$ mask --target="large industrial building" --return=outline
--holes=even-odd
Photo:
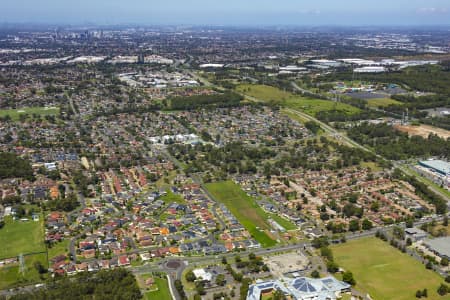
[[[420,161],[419,164],[420,165],[427,168],[432,170],[444,176],[450,176],[450,163],[440,160],[428,160],[424,161]]]
[[[444,237],[440,238],[437,238],[424,241],[424,245],[431,251],[440,257],[450,259],[450,237]]]
[[[275,280],[256,283],[250,286],[247,296],[247,300],[261,300],[262,296],[269,294],[277,290],[283,292],[286,296],[290,296],[294,300],[334,300],[339,298],[343,292],[349,292],[351,289],[351,285],[338,280],[331,276],[323,278],[317,279],[302,277],[292,279],[288,278],[284,278],[280,280]]]

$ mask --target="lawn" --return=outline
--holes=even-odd
[[[0,231],[0,258],[7,258],[17,256],[22,253],[23,254],[35,252],[45,251],[44,238],[43,220],[36,222],[31,220],[27,221],[13,221],[12,217],[5,217],[5,226]]]
[[[444,280],[437,274],[432,271],[426,269],[424,265],[407,255],[394,248],[387,243],[375,238],[364,238],[333,246],[332,248],[335,259],[338,264],[345,269],[353,272],[357,284],[356,289],[364,292],[368,292],[373,299],[387,299],[406,300],[415,299],[415,292],[420,289],[428,288],[428,299],[444,299],[437,295],[436,291],[439,286]]]
[[[267,221],[267,214],[258,205],[254,199],[246,194],[240,187],[240,186],[230,181],[223,182],[205,184],[207,188],[217,201],[223,202],[226,206],[237,219],[263,247],[269,247],[275,245],[276,241],[269,237],[265,231],[271,229],[271,228]]]
[[[359,113],[359,109],[350,105],[342,103],[338,103],[331,101],[311,98],[295,95],[289,92],[283,91],[275,87],[264,85],[258,85],[244,84],[239,86],[235,89],[239,92],[263,101],[274,101],[279,102],[281,106],[302,111],[310,115],[314,116],[319,112],[336,110],[341,111],[347,114]]]
[[[0,110],[0,117],[4,117],[8,114],[11,118],[11,119],[16,121],[19,120],[21,114],[22,115],[28,114],[30,118],[33,114],[37,114],[41,116],[45,116],[49,115],[58,116],[60,111],[61,110],[57,107],[31,107],[27,108],[13,109]]]
[[[156,286],[158,290],[145,293],[145,299],[150,300],[172,300],[167,280],[162,278],[154,277],[155,283]]]
[[[55,244],[53,244],[51,248],[48,248],[48,255],[49,259],[51,259],[59,255],[64,255],[68,254],[68,248],[70,241],[69,239],[66,239],[62,241]]]
[[[367,102],[368,106],[371,107],[377,108],[380,107],[386,107],[390,105],[401,105],[404,103],[388,98],[384,98],[380,99],[368,99]]]
[[[161,201],[162,200],[167,204],[176,203],[181,204],[185,204],[186,202],[184,198],[181,195],[173,193],[172,191],[168,190],[166,195],[161,197]]]

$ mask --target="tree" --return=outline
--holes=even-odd
[[[224,255],[222,258],[222,264],[226,265],[227,263],[227,259]]]
[[[433,265],[431,261],[428,261],[426,264],[426,269],[430,269],[430,271],[433,267]]]
[[[223,274],[219,274],[216,278],[216,284],[220,286],[224,286],[226,282],[225,277]]]
[[[446,226],[447,228],[448,224],[448,216],[444,216],[443,221],[443,226]]]
[[[362,222],[362,229],[364,230],[368,230],[372,229],[373,225],[371,221],[367,219],[364,219]]]
[[[440,263],[441,265],[446,267],[447,266],[449,265],[449,261],[448,258],[445,257],[441,259]]]
[[[311,272],[311,277],[314,278],[320,278],[320,273],[316,270],[315,270]]]
[[[339,269],[339,266],[333,261],[328,261],[326,265],[327,267],[328,272],[332,273],[336,273]]]
[[[406,240],[406,244],[407,246],[411,246],[412,244],[412,242],[411,238],[408,237]]]
[[[422,291],[422,296],[426,298],[427,296],[428,298],[428,292],[426,288]]]
[[[40,261],[36,261],[34,264],[35,269],[37,270],[39,274],[43,274],[47,273],[47,269],[44,267]]]
[[[358,220],[351,220],[349,223],[349,231],[355,232],[359,230],[360,230],[360,225]]]
[[[447,285],[442,283],[437,290],[437,293],[442,296],[446,295],[448,293],[449,289]]]
[[[348,271],[347,271],[343,273],[343,281],[354,286],[356,283],[355,278],[354,280],[352,272]]]
[[[324,236],[325,237],[320,237],[314,238],[314,240],[312,242],[312,246],[317,249],[322,247],[327,246],[329,245],[328,238]]]
[[[447,275],[445,279],[446,282],[449,283],[450,283],[450,275]]]
[[[323,247],[319,250],[321,250],[321,256],[325,258],[329,261],[333,261],[334,260],[333,256],[332,251],[330,248],[326,247]]]
[[[192,270],[191,270],[187,272],[185,276],[187,281],[190,282],[194,282],[196,279],[196,277]]]
[[[417,290],[416,293],[416,298],[421,298],[422,296],[422,291],[421,290]]]

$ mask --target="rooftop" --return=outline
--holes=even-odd
[[[419,163],[424,166],[435,170],[440,173],[448,175],[450,175],[450,163],[442,160],[428,160],[424,161],[420,161]]]

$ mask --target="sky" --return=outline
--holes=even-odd
[[[418,26],[427,25],[450,25],[450,0],[158,0],[4,0],[0,0],[0,23],[88,24],[109,25],[130,23],[148,25],[251,25],[255,26],[268,25],[291,25],[308,26],[331,25],[355,26],[368,25],[414,25]]]

